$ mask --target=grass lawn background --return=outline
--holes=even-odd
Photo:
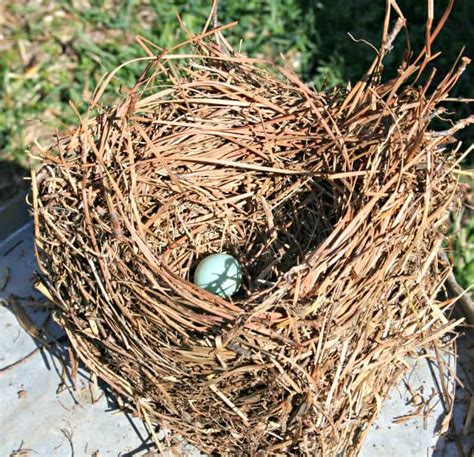
[[[11,0],[0,2],[0,163],[16,163],[28,168],[35,164],[25,151],[35,152],[37,141],[44,146],[51,145],[53,134],[76,124],[77,118],[68,101],[73,102],[81,112],[85,109],[97,82],[103,74],[129,59],[144,55],[134,40],[134,35],[140,34],[164,47],[170,47],[186,37],[175,19],[178,12],[189,29],[197,33],[202,27],[209,13],[211,0]],[[225,33],[231,44],[252,56],[262,56],[282,62],[281,55],[307,82],[319,88],[356,82],[364,73],[374,56],[374,50],[362,42],[356,42],[348,36],[349,31],[356,40],[362,39],[379,46],[385,8],[385,0],[221,0],[219,17],[221,24],[239,20],[239,25]],[[436,41],[432,52],[443,51],[436,63],[440,77],[450,68],[464,45],[468,46],[463,54],[472,58],[472,45],[474,41],[474,2],[470,0],[457,0],[445,29]],[[466,206],[461,213],[453,217],[453,239],[450,245],[458,279],[466,287],[474,282],[474,228],[472,182],[466,182]],[[426,17],[426,1],[400,0],[398,3],[408,20],[411,43],[416,52],[423,45]],[[125,68],[110,87],[105,99],[106,103],[112,103],[134,83],[143,66],[137,65]],[[473,69],[471,65],[451,95],[474,98]],[[395,73],[406,43],[401,33],[396,46],[386,60],[386,78]],[[449,106],[458,118],[468,115],[473,106]],[[435,24],[449,1],[435,1]],[[467,144],[472,142],[474,135],[472,127],[458,136]],[[474,159],[469,157],[464,167],[473,168]]]

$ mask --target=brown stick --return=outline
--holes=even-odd
[[[474,325],[474,304],[469,295],[469,292],[464,290],[459,284],[456,279],[452,272],[448,277],[445,283],[448,292],[452,297],[456,297],[455,302],[465,316],[466,320],[470,325]]]

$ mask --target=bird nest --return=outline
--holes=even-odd
[[[221,33],[225,26],[209,30],[168,52],[140,39],[147,56],[137,60],[147,63],[141,79],[118,106],[99,108],[100,98],[115,72],[102,81],[80,126],[43,154],[42,168],[32,175],[37,257],[50,298],[56,303],[55,318],[66,331],[76,355],[92,371],[129,402],[129,407],[146,420],[156,441],[155,424],[174,432],[166,438],[170,447],[180,435],[205,452],[226,455],[355,455],[388,390],[408,368],[406,360],[453,328],[441,312],[447,304],[436,300],[449,268],[437,258],[444,237],[443,221],[456,193],[455,154],[445,149],[457,127],[434,133],[428,126],[467,62],[449,74],[433,89],[414,80],[431,58],[428,45],[418,58],[404,62],[396,78],[382,84],[379,80],[383,58],[404,21],[399,19],[392,34],[385,30],[383,45],[366,77],[352,88],[321,92],[308,88],[290,71],[261,60],[246,57],[231,49]],[[242,288],[231,298],[223,298],[198,287],[191,281],[198,261],[217,251],[230,253],[242,264]]]

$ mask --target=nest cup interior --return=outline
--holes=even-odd
[[[142,207],[149,216],[147,243],[155,244],[158,258],[181,279],[192,282],[194,270],[201,259],[211,253],[228,252],[238,259],[243,269],[243,287],[233,300],[245,300],[251,294],[272,285],[282,274],[303,262],[305,258],[330,232],[336,216],[334,209],[334,194],[338,190],[325,182],[309,177],[293,177],[261,172],[240,172],[229,181],[228,176],[235,171],[217,166],[199,165],[195,167],[171,167],[170,172],[176,179],[176,189],[170,195],[169,188],[173,186],[173,178],[151,180],[157,183],[155,188],[148,183],[141,191]],[[165,232],[167,243],[159,242]],[[180,186],[184,179],[187,185]]]

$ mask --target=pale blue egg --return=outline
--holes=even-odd
[[[198,265],[194,274],[194,283],[198,286],[210,292],[225,298],[228,298],[238,291],[241,285],[242,277],[241,267],[238,261],[231,255],[224,253],[219,253],[210,255],[202,260]]]

